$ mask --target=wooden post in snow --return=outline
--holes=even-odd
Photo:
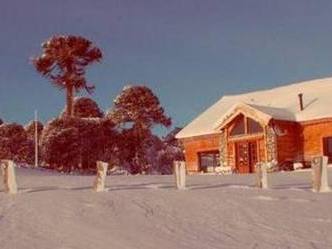
[[[330,190],[328,179],[328,166],[327,168],[328,162],[328,158],[327,156],[323,156],[322,170],[321,187],[320,192],[329,192]]]
[[[259,162],[258,163],[257,162],[255,166],[256,178],[256,183],[255,185],[259,188],[263,187],[262,186],[262,182],[261,180],[262,176],[261,169],[261,164],[263,163]]]
[[[93,188],[96,192],[101,192],[105,190],[105,181],[108,167],[108,163],[100,161],[97,161],[96,165],[97,171],[97,173]]]
[[[314,192],[326,192],[330,191],[330,189],[328,183],[328,171],[327,166],[328,158],[325,156],[317,156],[312,158],[311,166],[312,168],[312,188]]]
[[[17,193],[17,186],[15,172],[15,165],[13,161],[11,160],[1,160],[0,163],[1,168],[2,172],[3,179],[4,185],[4,190],[6,193],[15,194]]]
[[[262,162],[258,162],[255,166],[256,170],[256,186],[260,188],[267,189],[268,187],[267,170],[267,164]]]
[[[185,163],[186,162],[182,161],[181,160],[179,168],[180,178],[180,187],[181,189],[185,189],[186,187],[186,168]]]
[[[180,190],[182,190],[186,188],[186,171],[185,162],[183,161],[174,161],[173,167],[173,171],[175,176],[176,188]]]

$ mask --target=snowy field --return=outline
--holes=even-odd
[[[174,190],[173,176],[107,176],[108,192],[94,193],[91,189],[94,176],[71,176],[37,170],[19,169],[17,179],[21,192],[15,196],[6,195],[0,188],[0,249],[144,249],[202,249],[223,248],[276,249],[299,248],[303,249],[332,248],[332,193],[313,194],[310,189],[310,172],[273,173],[268,176],[273,189],[261,190],[254,187],[254,175],[211,176],[191,176],[187,177],[188,189],[183,191]],[[332,184],[332,173],[330,168],[330,181]]]

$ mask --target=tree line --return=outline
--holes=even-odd
[[[167,116],[156,95],[147,87],[143,85],[134,85],[126,86],[113,102],[113,106],[105,113],[101,110],[96,102],[90,98],[84,97],[78,98],[74,95],[84,88],[90,95],[96,86],[87,83],[85,75],[87,66],[95,62],[100,62],[102,58],[102,51],[93,45],[92,42],[82,37],[68,35],[70,36],[54,36],[42,44],[42,53],[33,59],[33,64],[36,70],[58,88],[66,91],[66,107],[57,117],[47,122],[44,127],[40,122],[37,124],[39,137],[37,142],[41,152],[39,160],[43,166],[66,172],[76,171],[87,172],[94,171],[96,160],[108,161],[114,167],[123,167],[131,173],[171,173],[172,162],[183,158],[182,149],[175,138],[176,129],[162,140],[152,133],[153,126],[160,125],[166,127],[171,127],[171,118]],[[16,161],[31,164],[34,159],[34,141],[35,123],[31,122],[25,127],[15,123],[9,124],[5,123],[0,125],[0,159],[12,159]]]

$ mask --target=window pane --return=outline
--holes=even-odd
[[[237,135],[244,134],[245,132],[244,118],[242,114],[235,122],[236,122],[236,123],[232,130],[231,131],[230,135],[232,136]]]
[[[263,131],[263,129],[259,123],[254,120],[250,118],[247,119],[248,129],[248,133],[258,133]]]
[[[328,160],[330,164],[332,161],[332,137],[327,137],[323,139],[324,153],[324,155],[328,157]]]
[[[328,154],[332,154],[332,138],[328,138],[327,141],[327,152]]]
[[[214,168],[220,165],[219,155],[219,151],[214,151],[210,152],[205,152],[199,153],[199,155],[200,169],[204,171],[208,171],[208,168]]]

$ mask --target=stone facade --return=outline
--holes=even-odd
[[[267,125],[265,133],[266,149],[267,162],[276,161],[277,161],[277,137],[272,127],[268,126]]]
[[[221,133],[220,136],[219,152],[220,154],[220,166],[229,166],[226,164],[228,164],[227,160],[228,156],[227,143],[227,134],[224,129]]]

